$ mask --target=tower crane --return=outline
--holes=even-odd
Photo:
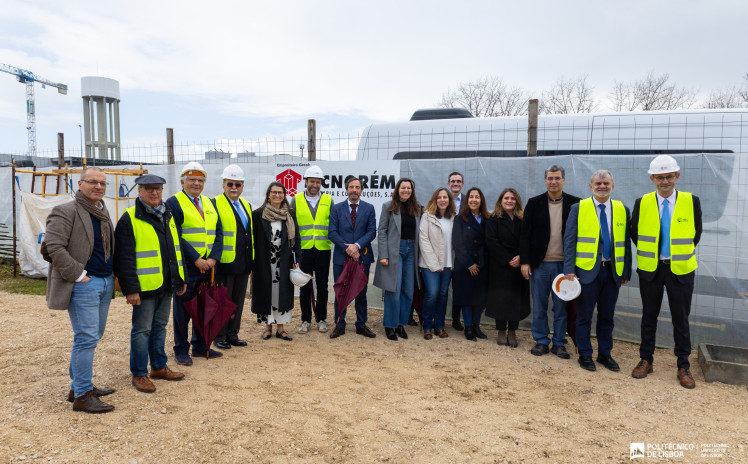
[[[0,63],[0,71],[15,75],[18,81],[26,85],[27,111],[28,149],[28,155],[36,155],[36,130],[35,111],[34,88],[34,82],[42,83],[42,89],[47,85],[57,88],[59,93],[67,95],[68,86],[64,84],[53,82],[40,76],[36,75],[32,72],[8,65]]]

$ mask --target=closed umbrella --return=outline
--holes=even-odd
[[[365,274],[363,268],[363,264],[353,260],[346,260],[344,264],[343,270],[333,286],[335,295],[338,305],[336,320],[338,320],[342,313],[347,307],[366,286],[368,283],[368,279]]]

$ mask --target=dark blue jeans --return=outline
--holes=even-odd
[[[166,327],[169,321],[172,293],[165,292],[159,296],[143,299],[140,305],[133,305],[130,362],[130,369],[133,376],[147,376],[149,357],[152,370],[158,370],[167,366],[167,357],[165,350]]]
[[[445,322],[447,298],[448,290],[452,275],[451,268],[445,268],[440,272],[433,272],[426,268],[420,268],[421,273],[425,287],[425,293],[422,313],[424,318],[423,325],[423,331],[439,330],[443,330]]]
[[[465,327],[470,326],[477,324],[480,324],[483,306],[479,305],[480,306],[462,306],[462,314]]]
[[[400,240],[399,255],[399,259],[397,267],[397,282],[395,292],[384,291],[384,304],[383,327],[388,328],[394,328],[407,325],[410,314],[414,291],[415,267],[415,252],[413,240]]]
[[[548,324],[548,305],[553,279],[559,274],[563,272],[563,262],[542,262],[539,266],[531,270],[532,274],[530,279],[533,308],[533,317],[531,331],[534,339],[537,343],[549,345],[548,336],[550,332]],[[562,345],[566,343],[567,320],[566,303],[553,293],[553,345]]]

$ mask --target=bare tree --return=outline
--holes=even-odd
[[[461,107],[467,109],[476,117],[490,117],[523,115],[527,113],[526,102],[528,98],[527,94],[521,87],[508,87],[500,76],[488,76],[478,80],[460,83],[455,90],[448,89],[443,95],[439,105],[446,108]]]
[[[739,92],[740,96],[747,105],[748,103],[748,85],[747,83]],[[746,73],[744,77],[745,80],[748,81],[748,73]]]
[[[734,108],[745,108],[748,104],[748,100],[744,98],[748,96],[746,90],[742,90],[736,86],[723,89],[720,89],[710,92],[707,98],[702,104],[703,108],[713,109]]]
[[[568,79],[558,78],[549,91],[543,92],[540,103],[539,112],[547,114],[561,114],[584,113],[594,112],[598,104],[593,95],[594,87],[590,86],[587,81],[587,74],[574,78]]]
[[[668,72],[655,77],[655,73],[651,71],[643,78],[631,83],[624,83],[616,81],[610,95],[615,111],[633,111],[638,110],[645,111],[686,109],[692,107],[696,100],[697,91],[692,89],[678,87],[676,83],[670,81]]]

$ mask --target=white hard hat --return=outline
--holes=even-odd
[[[571,301],[578,297],[581,293],[581,285],[578,279],[572,281],[565,279],[564,274],[559,274],[553,279],[552,288],[553,292],[561,299],[565,301]]]
[[[291,282],[298,287],[302,287],[308,283],[311,278],[311,275],[305,273],[299,268],[292,268],[289,273]]]
[[[307,178],[315,178],[324,179],[324,175],[323,172],[319,166],[313,165],[308,168],[305,172],[303,177],[306,179]]]
[[[180,177],[186,175],[190,175],[187,173],[194,172],[202,172],[203,176],[207,178],[207,173],[200,163],[195,161],[191,161],[185,165],[183,169],[180,174]]]
[[[651,162],[649,167],[648,174],[652,175],[664,173],[677,172],[681,170],[677,163],[675,159],[668,155],[659,155]]]
[[[240,181],[244,181],[245,179],[244,172],[238,165],[232,164],[226,167],[223,171],[221,177],[224,179]]]

